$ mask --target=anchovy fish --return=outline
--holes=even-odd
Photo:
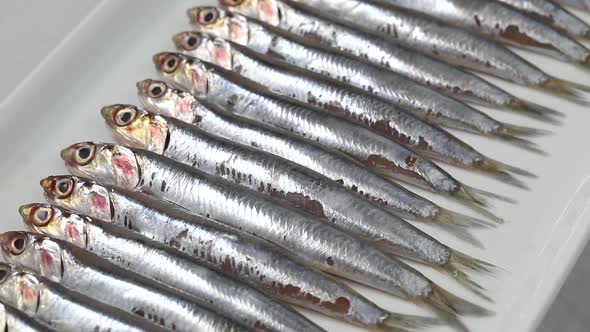
[[[463,253],[455,255],[454,251],[400,218],[389,213],[370,201],[348,190],[337,183],[306,168],[274,155],[252,148],[236,144],[226,139],[209,134],[198,128],[175,119],[154,115],[130,105],[117,105],[103,108],[103,115],[119,141],[129,146],[153,151],[167,157],[197,168],[202,171],[216,175],[287,202],[321,218],[346,231],[358,235],[384,251],[429,264],[437,266],[471,288],[472,282],[465,278],[465,274],[457,274],[451,262],[456,260],[453,256],[466,257]],[[489,266],[485,263],[478,264],[476,259],[465,258],[474,265]]]
[[[256,0],[240,1],[223,0],[220,4],[229,11],[241,13],[246,16],[260,20],[301,38],[304,42],[313,43],[379,66],[408,77],[416,81],[433,87],[447,94],[467,100],[509,109],[536,109],[543,108],[518,98],[482,79],[477,75],[469,73],[449,64],[442,62],[420,53],[355,30],[323,18],[289,1],[277,0]],[[212,9],[208,11],[200,11],[202,17],[201,22],[214,21],[217,12]]]
[[[44,323],[61,332],[99,332],[122,331],[137,332],[148,331],[159,332],[168,331],[143,319],[108,306],[93,299],[71,291],[47,279],[7,264],[0,264],[0,299],[4,302],[10,304],[34,319]],[[15,243],[10,246],[14,249],[22,248],[23,243]],[[13,247],[15,244],[18,248]],[[21,332],[18,328],[16,331]]]
[[[81,215],[46,204],[31,204],[22,206],[19,210],[27,227],[37,233],[46,235],[72,243],[114,263],[119,266],[171,286],[194,297],[198,303],[210,309],[253,329],[269,331],[324,331],[318,326],[294,311],[278,303],[257,291],[198,264],[187,256],[175,250],[157,243],[121,227],[115,226],[107,222]]]
[[[578,17],[572,14],[555,2],[548,0],[498,0],[526,12],[547,24],[552,26],[557,29],[569,34],[569,36],[586,38],[590,37],[590,26]]]
[[[0,330],[7,332],[51,332],[56,330],[28,316],[23,312],[8,304],[6,302],[0,301]],[[4,270],[0,270],[0,272]]]
[[[186,299],[184,293],[178,292],[137,274],[122,269],[111,263],[69,243],[32,233],[18,232],[7,232],[0,235],[0,243],[3,261],[32,271],[60,284],[73,291],[90,297],[115,308],[140,316],[146,320],[171,330],[186,331],[248,331],[235,323],[204,308]]]
[[[213,105],[200,104],[195,97],[189,93],[175,88],[167,83],[148,79],[137,83],[138,96],[142,104],[151,112],[175,118],[193,125],[205,131],[231,140],[235,142],[254,147],[292,161],[317,172],[341,184],[345,187],[385,207],[394,213],[406,217],[435,223],[459,235],[464,232],[463,228],[476,225],[471,218],[449,211],[410,191],[373,173],[365,167],[346,155],[291,133],[226,112]],[[446,185],[438,187],[441,193],[454,197],[478,210],[478,205],[487,206],[484,196],[491,195],[466,186],[450,178],[440,183]]]
[[[588,0],[556,0],[555,2],[559,3],[566,6],[569,6],[582,10],[590,11],[590,1]]]
[[[476,109],[461,101],[445,95],[425,85],[410,80],[406,77],[344,55],[327,51],[312,44],[306,44],[282,31],[239,14],[226,11],[222,9],[203,9],[217,12],[217,19],[212,22],[202,22],[203,15],[197,15],[202,9],[189,10],[191,22],[198,31],[208,33],[245,46],[268,57],[285,62],[362,89],[400,107],[411,111],[423,120],[448,126],[457,125],[455,119],[462,121],[463,114],[480,113]],[[198,33],[192,31],[180,33],[174,36],[174,41],[178,49],[186,51],[196,51],[202,42]],[[545,121],[556,122],[553,116],[558,113],[538,109],[519,113]]]
[[[421,12],[446,22],[475,31],[489,37],[515,46],[522,47],[577,63],[584,66],[590,66],[590,50],[579,43],[547,25],[507,5],[497,1],[479,0],[424,0],[420,1],[406,0],[379,0],[383,3]]]
[[[398,260],[381,252],[365,242],[307,214],[283,204],[265,195],[211,175],[148,151],[107,144],[86,142],[72,145],[62,151],[62,156],[68,169],[75,175],[92,178],[104,183],[128,189],[145,192],[183,207],[193,212],[209,216],[226,224],[265,239],[283,248],[312,266],[322,270],[366,285],[413,302],[427,306],[442,317],[457,324],[462,324],[456,319],[455,314],[467,314],[484,315],[488,313],[485,309],[457,297],[445,291],[417,271]]]
[[[315,10],[338,22],[361,28],[363,30],[455,65],[485,73],[521,84],[530,85],[530,82],[545,82],[540,86],[548,91],[555,92],[574,98],[578,101],[582,98],[575,89],[589,90],[581,85],[561,80],[550,76],[500,43],[487,39],[469,31],[445,23],[424,15],[401,8],[381,5],[361,0],[292,0]],[[523,1],[517,0],[506,0],[510,1]]]
[[[377,156],[383,162],[370,166],[387,169],[396,178],[407,181],[410,174],[410,183],[420,179],[432,187],[436,186],[436,180],[449,175],[422,155],[466,168],[477,170],[519,187],[525,188],[524,184],[515,178],[511,173],[529,176],[534,176],[525,171],[485,157],[463,142],[439,128],[434,127],[406,113],[387,107],[367,107],[366,102],[357,96],[330,89],[330,85],[319,82],[311,82],[297,86],[301,79],[292,75],[281,75],[284,71],[271,68],[272,75],[265,75],[264,69],[257,65],[249,66],[243,56],[238,61],[243,69],[241,74],[258,72],[267,85],[282,80],[294,88],[280,92],[288,96],[313,99],[326,110],[314,109],[287,99],[279,99],[263,87],[247,80],[235,73],[226,71],[217,66],[184,54],[164,52],[155,55],[153,59],[157,70],[162,77],[211,103],[230,109],[240,115],[290,131],[342,151],[365,163],[372,156]],[[385,137],[349,120],[358,121],[389,136]],[[417,154],[401,144],[418,149],[421,155]],[[233,55],[227,50],[228,62]],[[338,114],[330,114],[331,108]],[[344,113],[347,117],[341,117],[338,113]]]
[[[178,249],[205,266],[228,275],[262,290],[283,301],[304,307],[329,316],[371,329],[395,330],[397,328],[409,329],[434,323],[431,319],[390,313],[380,308],[347,286],[325,275],[303,265],[285,254],[283,250],[265,241],[208,219],[191,214],[175,205],[143,194],[135,193],[101,185],[94,182],[71,176],[46,177],[41,183],[46,198],[50,203],[77,211],[109,222],[118,227],[123,227],[154,241]]]
[[[544,134],[544,132],[537,129],[515,126],[499,122],[474,109],[469,109],[464,113],[457,113],[446,117],[433,115],[423,120],[435,125],[424,124],[404,109],[399,109],[393,104],[384,101],[363,90],[301,70],[297,67],[268,59],[245,47],[213,37],[209,37],[200,33],[196,33],[199,37],[200,43],[194,46],[193,50],[188,51],[181,47],[179,51],[185,54],[216,65],[234,72],[267,88],[272,92],[345,117],[371,128],[378,132],[412,148],[419,150],[425,148],[412,140],[410,144],[405,136],[412,137],[411,131],[422,124],[421,134],[438,130],[439,125],[502,139],[517,146],[536,152],[541,152],[533,143],[518,137]],[[450,137],[448,145],[457,144],[458,138]],[[440,149],[429,147],[425,149],[439,152]],[[424,135],[426,142],[430,139]],[[445,132],[446,136],[451,136]]]

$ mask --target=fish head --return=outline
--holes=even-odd
[[[220,5],[225,9],[231,12],[241,14],[245,16],[255,18],[273,26],[279,26],[281,16],[279,12],[279,7],[276,0],[219,0]]]
[[[185,89],[193,94],[197,97],[206,96],[208,92],[208,70],[202,62],[196,58],[179,53],[169,52],[162,52],[153,56],[153,61],[160,76],[167,81],[178,88]]]
[[[247,18],[241,15],[232,13],[220,8],[212,7],[203,6],[191,8],[187,11],[191,24],[196,31],[209,34],[216,37],[226,39],[242,45],[247,45],[249,41],[249,28]],[[187,48],[192,48],[199,41],[189,33],[180,33],[175,36],[175,43]]]
[[[72,212],[58,207],[47,204],[34,203],[21,206],[19,210],[25,224],[29,229],[36,233],[45,235],[72,243],[80,247],[86,247],[86,233],[85,224],[88,219]]]
[[[114,104],[116,105],[105,106],[101,110],[101,114],[112,131],[115,138],[119,143],[132,147],[149,150],[161,154],[164,152],[165,147],[168,136],[168,125],[166,119],[158,115],[150,113],[133,105]]]
[[[140,166],[137,158],[134,152],[128,148],[112,144],[89,142],[82,142],[70,146],[61,151],[61,156],[64,161],[66,166],[71,173],[77,176],[89,178],[104,184],[116,186],[128,189],[134,189],[139,185],[140,177]]]
[[[232,67],[231,44],[221,38],[212,36],[200,32],[192,31],[190,32],[183,32],[174,36],[174,42],[178,51],[182,53],[217,65],[230,71]]]
[[[33,317],[37,310],[40,300],[41,290],[43,286],[37,277],[18,268],[8,264],[0,263],[0,298],[7,303]]]
[[[71,210],[76,211],[95,218],[107,221],[111,221],[113,216],[112,207],[112,199],[108,188],[93,181],[69,175],[62,176],[49,176],[40,181],[41,186],[43,189],[46,200],[51,204]]]
[[[14,265],[41,275],[51,280],[58,282],[61,280],[63,271],[62,260],[62,249],[56,241],[43,235],[36,234],[28,232],[13,231],[0,234],[0,246],[2,261],[5,263]]]
[[[136,84],[138,97],[142,105],[150,112],[174,118],[184,122],[191,123],[199,116],[199,103],[193,95],[185,91],[178,89],[163,81],[147,79],[140,81]]]

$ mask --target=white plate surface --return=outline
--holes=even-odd
[[[86,140],[111,141],[111,137],[98,112],[102,105],[114,103],[135,103],[135,81],[156,76],[150,57],[154,52],[172,49],[171,34],[189,28],[184,10],[199,3],[194,1],[107,1],[102,2],[68,37],[1,105],[0,140],[2,187],[0,191],[0,208],[5,214],[0,231],[23,228],[16,209],[20,204],[43,200],[38,181],[47,175],[66,173],[58,154],[60,149],[74,142]],[[555,134],[536,140],[550,155],[544,157],[525,152],[499,142],[462,134],[457,134],[488,155],[531,171],[540,177],[526,182],[533,188],[528,192],[511,188],[481,176],[454,169],[452,173],[468,184],[519,199],[517,205],[497,203],[497,212],[510,222],[495,230],[481,230],[477,234],[487,248],[482,250],[471,247],[433,229],[427,230],[450,246],[498,265],[502,270],[494,275],[477,278],[488,290],[495,302],[491,304],[482,303],[451,280],[430,269],[419,267],[429,277],[459,295],[485,305],[497,313],[492,317],[477,319],[468,318],[464,320],[473,331],[532,331],[542,317],[584,246],[589,231],[590,159],[587,143],[590,138],[590,111],[572,103],[531,90],[493,80],[518,96],[561,110],[568,115],[562,126],[554,127],[494,110],[486,110],[495,117],[519,124],[550,129]],[[526,57],[550,73],[590,85],[587,71],[546,58],[522,53]],[[370,289],[355,285],[356,289],[389,310],[425,314],[429,312]],[[329,331],[361,331],[354,327],[310,313],[304,312]],[[426,195],[445,206],[468,213],[464,208],[437,196]]]

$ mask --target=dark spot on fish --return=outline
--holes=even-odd
[[[239,99],[239,96],[235,94],[234,95],[229,96],[227,101],[228,105],[233,106],[235,106],[237,103]]]
[[[518,26],[510,25],[500,32],[500,36],[506,39],[525,45],[534,47],[538,47],[557,50],[554,46],[548,43],[542,43],[529,36],[525,33],[520,31]]]
[[[405,161],[406,165],[410,167],[414,165],[417,160],[417,158],[412,156],[407,156],[409,157],[406,157]]]
[[[161,192],[165,192],[166,188],[166,181],[163,180],[161,184],[160,192],[161,190]]]
[[[475,14],[474,19],[478,27],[481,27],[481,22],[478,16],[476,15]]]
[[[334,264],[334,262],[332,258],[332,257],[327,257],[326,259],[326,263],[331,266],[335,265]]]
[[[321,218],[326,218],[323,206],[320,202],[300,193],[279,191],[275,189],[270,191],[270,196],[274,198],[282,200],[296,207],[304,210],[312,214]]]
[[[132,314],[133,313],[139,316],[144,317],[145,317],[145,313],[143,309],[141,309],[133,308],[132,310]]]
[[[267,331],[267,327],[261,322],[258,320],[257,320],[254,325],[255,330],[260,331]]]

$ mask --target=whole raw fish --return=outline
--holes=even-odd
[[[198,14],[200,9],[188,10],[191,17],[191,23],[195,29],[238,43],[266,56],[294,65],[359,88],[378,96],[400,107],[411,111],[422,119],[435,123],[451,126],[456,122],[451,119],[477,111],[467,104],[438,92],[432,88],[409,79],[392,71],[385,71],[381,68],[345,55],[328,51],[314,44],[306,44],[301,40],[281,30],[242,15],[221,9],[206,8],[202,10],[216,10],[217,20],[210,22],[202,22],[203,16]],[[187,51],[195,51],[202,42],[198,33],[190,31],[175,35],[174,40],[177,48]],[[538,108],[519,113],[546,121],[554,122],[553,112]]]
[[[202,104],[191,94],[173,87],[165,82],[147,79],[138,83],[138,96],[142,104],[151,112],[172,117],[193,125],[205,131],[231,140],[238,143],[251,146],[295,162],[340,183],[347,188],[387,208],[394,213],[409,218],[435,223],[460,236],[471,226],[476,226],[476,220],[447,210],[426,199],[419,196],[398,185],[375,174],[353,159],[342,153],[288,132],[226,112],[215,106]],[[456,198],[480,211],[479,206],[487,206],[485,196],[490,196],[490,194],[464,185],[450,177],[436,187],[440,193]]]
[[[586,66],[590,66],[590,51],[581,44],[540,21],[510,6],[497,1],[481,0],[423,0],[419,1],[409,0],[378,0],[382,3],[417,11],[444,21],[482,34],[488,37],[513,45],[533,50]]]
[[[285,205],[261,193],[248,189],[145,150],[134,149],[110,144],[84,142],[72,145],[62,151],[62,156],[68,169],[75,175],[87,177],[109,184],[128,189],[145,192],[183,207],[193,212],[209,216],[228,225],[265,239],[283,248],[313,267],[355,281],[416,303],[425,305],[454,325],[462,326],[455,314],[487,315],[488,311],[453,295],[442,289],[417,271],[402,262],[379,251],[366,242],[339,230],[308,214]]]
[[[46,204],[30,204],[20,207],[20,212],[27,227],[33,231],[72,243],[97,255],[119,266],[168,285],[190,295],[203,306],[254,329],[262,329],[266,331],[322,331],[324,330],[294,311],[280,304],[254,289],[198,264],[189,257],[176,250],[148,239],[129,230],[111,223],[81,215]]]
[[[451,268],[453,261],[464,259],[478,266],[478,261],[454,251],[405,221],[382,209],[377,205],[313,171],[274,155],[249,147],[235,144],[231,141],[207,133],[196,127],[174,119],[151,114],[130,105],[117,105],[104,108],[102,113],[118,141],[129,146],[149,150],[191,166],[208,173],[216,175],[287,202],[309,212],[342,229],[363,238],[384,251],[439,267],[472,289],[473,283],[462,274]],[[482,267],[490,265],[481,262]],[[438,257],[448,257],[442,260]]]
[[[104,332],[117,331],[140,332],[163,332],[167,330],[138,317],[108,306],[93,299],[71,291],[62,286],[43,277],[35,275],[20,268],[5,264],[0,264],[0,300],[17,308],[28,316],[44,323],[61,332]],[[24,242],[11,243],[7,249],[17,252],[23,250]],[[21,332],[24,330],[18,329],[14,332]]]
[[[312,8],[319,13],[336,21],[357,27],[363,30],[450,63],[466,68],[489,74],[518,83],[530,85],[530,82],[544,82],[541,87],[551,91],[567,92],[578,99],[580,98],[575,89],[589,89],[580,85],[558,79],[550,76],[537,67],[499,43],[490,40],[470,31],[453,26],[419,13],[400,8],[388,6],[382,6],[374,2],[359,0],[293,0],[293,1]],[[507,0],[505,1],[528,2],[519,0]]]
[[[160,75],[175,85],[187,89],[195,95],[240,115],[285,129],[345,152],[366,164],[374,163],[373,167],[388,170],[392,177],[411,182],[419,180],[433,186],[446,172],[421,155],[465,168],[477,170],[519,187],[527,188],[510,173],[528,176],[532,174],[518,168],[504,164],[484,156],[465,143],[441,129],[423,122],[409,114],[384,105],[376,105],[377,100],[364,100],[357,95],[349,95],[344,92],[331,89],[331,85],[318,81],[309,81],[294,75],[280,75],[285,71],[271,68],[270,74],[258,65],[249,66],[244,57],[235,62],[236,68],[243,68],[240,73],[251,78],[259,74],[264,83],[284,81],[286,86],[274,86],[275,91],[280,90],[283,95],[322,105],[324,110],[315,109],[288,99],[281,99],[261,86],[243,78],[235,73],[226,71],[215,65],[184,54],[165,52],[155,55],[153,60]],[[359,124],[363,124],[387,136],[375,133]],[[233,56],[228,49],[226,59],[231,62]],[[420,154],[414,152],[407,147],[415,148]],[[360,122],[357,126],[348,120]]]
[[[1,258],[5,262],[31,271],[55,282],[71,290],[99,301],[105,304],[141,317],[148,321],[171,330],[184,331],[249,331],[226,318],[199,306],[195,303],[186,299],[186,295],[137,274],[121,269],[115,265],[70,243],[28,232],[7,232],[0,235]]]
[[[193,215],[173,204],[142,194],[105,186],[72,176],[53,176],[40,181],[46,198],[50,203],[77,211],[109,222],[118,227],[122,227],[157,242],[176,249],[190,256],[205,266],[249,284],[281,300],[339,319],[371,329],[394,330],[401,328],[408,329],[433,323],[431,319],[391,313],[380,308],[350,288],[327,276],[301,264],[279,248],[258,238],[225,226],[210,219]]]
[[[301,38],[303,42],[313,43],[379,66],[403,75],[423,84],[433,87],[447,94],[459,97],[466,100],[514,110],[525,109],[535,112],[543,113],[546,109],[518,98],[482,79],[477,75],[469,73],[449,64],[403,47],[323,18],[310,11],[296,6],[291,2],[280,0],[257,0],[235,1],[227,0],[220,3],[229,11],[241,13],[247,16],[260,20]],[[206,11],[200,10],[201,22],[212,22],[216,20],[217,11],[213,7]],[[542,81],[531,84],[541,85]]]
[[[436,125],[440,125],[501,139],[529,150],[538,151],[534,144],[518,137],[542,134],[539,130],[502,123],[473,108],[465,108],[460,112],[450,112],[427,115],[419,114],[398,108],[395,104],[376,97],[373,93],[303,70],[298,67],[274,60],[243,46],[218,38],[195,32],[200,42],[187,51],[183,46],[178,47],[180,52],[207,62],[213,63],[223,68],[234,72],[252,81],[264,86],[273,92],[309,105],[323,109],[370,127],[384,135],[397,140],[402,144],[408,143],[403,137],[408,135],[407,126],[416,127],[413,123],[421,119]]]

